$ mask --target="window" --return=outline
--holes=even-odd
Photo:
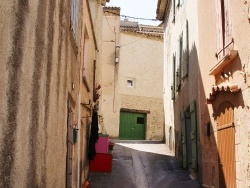
[[[182,70],[181,71],[181,78],[183,78],[187,76],[188,74],[188,67],[189,57],[189,53],[188,36],[189,36],[188,33],[188,20],[186,20],[183,25],[182,42],[182,49],[181,66]]]
[[[132,79],[127,79],[127,87],[134,87],[134,80]]]
[[[177,0],[173,0],[172,3],[172,21],[174,24],[175,20],[175,1],[179,1]]]
[[[182,51],[182,35],[180,35],[180,37],[177,42],[176,61],[175,59],[176,63],[176,68],[175,73],[176,71],[176,76],[175,80],[176,86],[175,85],[176,92],[178,92],[180,88],[181,84],[181,67]]]
[[[142,117],[137,117],[137,124],[144,124],[144,118]]]
[[[71,0],[71,23],[70,21],[71,25],[71,30],[73,31],[73,35],[76,42],[78,38],[78,21],[79,5],[79,0]]]
[[[180,0],[175,0],[175,7],[178,7],[180,4]]]
[[[217,44],[218,51],[216,54],[218,58],[219,59],[223,58],[225,55],[229,53],[229,51],[233,49],[232,43],[233,45],[232,37],[232,33],[231,18],[230,14],[231,14],[228,0],[217,0],[217,27],[218,31]]]
[[[172,61],[173,75],[172,81],[171,92],[171,99],[174,100],[175,98],[175,70],[176,58],[174,53],[173,55],[173,61],[172,59],[173,63]]]

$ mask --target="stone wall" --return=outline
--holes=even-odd
[[[121,98],[121,108],[129,109],[133,109],[145,111],[148,111],[147,115],[146,136],[146,140],[163,140],[164,129],[163,125],[164,125],[163,99],[159,98],[145,97],[138,96],[122,95]]]

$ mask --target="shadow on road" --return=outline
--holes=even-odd
[[[169,155],[158,154],[154,151],[159,150],[160,144],[146,144],[148,145],[140,144],[126,144],[126,147],[116,143],[113,150],[112,171],[111,173],[106,173],[90,172],[89,176],[90,180],[90,188],[196,188],[201,187],[196,180],[191,179],[188,171],[185,171],[179,168],[175,158]],[[146,145],[147,152],[131,148],[145,148]],[[153,153],[148,151],[152,150]]]

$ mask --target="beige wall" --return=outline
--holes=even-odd
[[[215,57],[215,53],[219,51],[218,47],[218,22],[216,10],[216,1],[204,2],[193,1],[192,3],[184,2],[176,11],[176,20],[173,24],[171,18],[172,8],[170,8],[170,12],[166,14],[165,21],[165,39],[164,76],[164,100],[166,135],[168,135],[169,126],[175,126],[175,140],[174,145],[176,156],[182,158],[182,152],[180,136],[181,131],[180,112],[186,109],[190,102],[194,99],[197,101],[198,129],[198,154],[199,158],[198,177],[204,186],[219,186],[218,158],[216,113],[219,106],[223,101],[229,101],[234,105],[235,141],[235,156],[237,187],[249,187],[249,125],[249,86],[249,78],[246,67],[249,65],[249,37],[247,37],[249,32],[249,25],[247,13],[250,2],[241,3],[234,1],[229,1],[231,13],[232,35],[234,39],[234,50],[238,50],[238,57],[228,66],[222,71],[232,71],[232,76],[227,80],[232,83],[238,83],[242,90],[237,93],[221,92],[211,104],[206,104],[206,99],[212,91],[212,85],[222,82],[219,74],[215,77],[209,74],[211,68],[221,61]],[[189,74],[187,79],[183,80],[180,92],[176,94],[176,99],[171,102],[171,90],[169,89],[172,83],[172,55],[175,50],[176,39],[181,29],[180,25],[188,18],[189,26]],[[209,138],[206,134],[206,124],[211,121],[212,129],[212,134]]]
[[[109,134],[111,138],[119,138],[119,116],[121,108],[133,109],[151,111],[147,116],[147,120],[146,140],[163,140],[163,115],[162,111],[163,107],[162,94],[162,79],[163,75],[162,66],[163,68],[162,61],[163,56],[162,52],[163,48],[163,43],[160,37],[151,36],[143,34],[136,34],[129,32],[120,32],[120,18],[114,14],[105,12],[106,17],[103,18],[103,32],[102,55],[102,93],[101,114],[103,119],[100,123],[100,131]],[[135,81],[135,88],[127,88],[127,78],[133,78]],[[116,53],[119,58],[119,62],[115,64],[115,49],[117,49]],[[109,8],[109,12],[120,10],[116,8]]]
[[[117,67],[115,65],[115,49],[116,45],[119,45],[119,40],[120,32],[119,34],[120,24],[120,16],[119,18],[120,8],[112,8],[104,13],[103,20],[103,28],[102,33],[103,31],[102,46],[102,62],[101,73],[102,77],[101,82],[102,88],[100,101],[100,111],[99,115],[104,119],[101,121],[99,126],[100,132],[106,133],[113,137],[118,137],[118,124],[119,119],[117,119],[117,114],[119,114],[119,109],[117,109],[117,95],[114,95],[114,90],[118,88],[114,86],[114,78],[117,86],[117,77],[115,77],[115,72],[117,71]],[[111,13],[114,10],[115,14]]]
[[[240,92],[233,94],[228,93],[226,94],[220,94],[213,103],[212,105],[208,105],[210,118],[214,130],[215,140],[217,140],[217,123],[213,119],[213,115],[223,101],[230,101],[234,106],[235,140],[235,149],[236,179],[237,187],[248,187],[250,184],[248,176],[250,162],[249,154],[247,150],[249,143],[249,139],[248,139],[250,130],[248,124],[250,116],[249,109],[249,98],[250,94],[249,85],[250,85],[249,78],[249,74],[247,77],[247,69],[242,68],[249,66],[249,59],[250,55],[249,50],[249,45],[250,41],[248,36],[249,32],[249,24],[247,15],[242,12],[247,12],[248,8],[250,2],[240,3],[233,0],[229,1],[231,13],[230,11],[232,30],[232,36],[234,39],[234,45],[233,49],[238,51],[239,57],[223,70],[224,72],[231,71],[233,75],[227,80],[231,83],[238,83],[241,88]],[[212,16],[209,18],[204,16],[200,17],[203,18],[199,21],[200,29],[200,43],[201,59],[206,59],[202,65],[202,76],[205,93],[207,97],[211,91],[211,85],[216,82],[220,82],[220,78],[208,75],[210,69],[220,61],[214,58],[213,54],[218,51],[216,43],[218,40],[217,18],[215,13],[216,11],[216,5],[211,6],[211,3],[199,3],[199,15],[204,15],[204,10],[209,11]],[[210,149],[209,145],[205,144],[210,141],[204,136],[203,143],[204,147],[203,166],[214,166],[215,170],[217,167],[217,159],[213,156],[217,153],[215,151],[210,155],[205,154],[205,151]],[[209,175],[213,172],[204,169],[204,183],[211,184],[213,183],[212,178],[214,177]],[[201,121],[201,126],[204,125],[207,118]],[[207,173],[211,179],[205,177]],[[214,45],[211,45],[207,48],[208,43]],[[207,5],[208,6],[212,7],[208,10]],[[246,72],[246,77],[243,76]],[[210,160],[212,156],[213,160]]]
[[[70,98],[74,104],[73,117],[74,128],[79,128],[78,141],[73,147],[73,187],[77,187],[85,181],[88,171],[88,164],[86,156],[88,133],[91,118],[85,118],[92,115],[89,107],[81,104],[93,99],[93,60],[97,59],[96,54],[97,45],[94,40],[94,34],[89,11],[87,1],[80,1],[80,6],[79,19],[79,30],[78,41],[74,40],[72,31],[70,29],[70,1],[63,0],[51,1],[30,1],[3,1],[0,13],[0,22],[1,36],[0,50],[1,58],[0,63],[1,83],[0,100],[1,104],[0,113],[0,145],[1,149],[0,156],[0,187],[65,187],[66,179],[67,129],[67,103]],[[90,91],[88,91],[82,81],[83,55],[82,57],[83,37],[87,30],[90,39],[89,54],[89,77]],[[97,7],[102,10],[100,2]]]
[[[169,14],[166,14],[167,20],[164,24],[165,28],[164,39],[164,98],[165,126],[166,142],[172,150],[172,152],[176,154],[177,157],[181,157],[182,153],[181,144],[181,127],[180,112],[185,110],[190,105],[193,100],[198,100],[199,90],[198,92],[199,79],[200,71],[199,73],[198,58],[199,54],[197,49],[199,48],[198,29],[197,21],[198,22],[197,2],[193,1],[192,3],[187,3],[185,2],[175,10],[175,20],[173,23],[173,9],[172,2],[169,3],[170,10]],[[180,92],[176,93],[176,99],[174,102],[171,98],[171,86],[173,82],[173,55],[176,55],[178,48],[177,43],[179,38],[183,31],[185,24],[186,20],[188,20],[189,37],[189,60],[190,66],[188,76],[183,80],[182,80]],[[173,136],[171,141],[169,141],[170,129],[172,129],[172,134]]]
[[[147,115],[146,138],[148,140],[163,140],[163,122],[164,118],[163,113],[163,66],[162,62],[163,58],[163,45],[162,38],[160,37],[151,36],[146,34],[137,34],[133,32],[127,31],[121,31],[120,52],[120,60],[118,66],[118,80],[119,94],[121,95],[120,108],[133,109],[139,110],[150,111]],[[132,79],[134,83],[134,87],[127,87],[127,79]]]

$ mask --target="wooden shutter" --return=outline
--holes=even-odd
[[[182,165],[185,170],[187,167],[187,151],[186,146],[187,148],[186,143],[186,125],[185,116],[185,112],[181,112],[181,131],[182,149],[183,153],[182,154]]]
[[[181,56],[182,42],[182,38],[180,37],[177,42],[177,46],[176,59],[176,69],[177,67],[176,74],[176,91],[179,91],[181,83],[181,62],[180,64]]]
[[[175,7],[178,7],[180,4],[180,0],[175,0]]]
[[[181,78],[183,78],[187,76],[188,74],[188,70],[189,54],[188,37],[188,20],[186,20],[183,26],[182,44],[182,58],[181,62],[182,66],[180,67],[182,67],[182,71],[181,71],[182,73]]]
[[[175,1],[176,1],[178,0],[173,0],[172,3],[172,21],[174,24],[175,20]]]
[[[229,2],[228,0],[224,0],[224,9],[225,13],[224,11],[225,17],[225,24],[224,29],[225,29],[224,37],[225,42],[224,47],[229,44],[232,40],[232,27],[231,14]],[[228,46],[225,50],[225,54],[228,54],[233,47],[231,44],[230,46]]]
[[[190,106],[190,110],[191,124],[191,134],[192,150],[192,167],[193,169],[197,169],[197,121],[196,117],[197,119],[196,112],[196,103],[194,100]]]
[[[173,53],[173,66],[172,64],[173,68],[173,76],[172,80],[173,78],[172,82],[171,91],[171,96],[172,94],[171,99],[174,100],[175,98],[175,63],[176,63],[175,59],[175,55]]]

